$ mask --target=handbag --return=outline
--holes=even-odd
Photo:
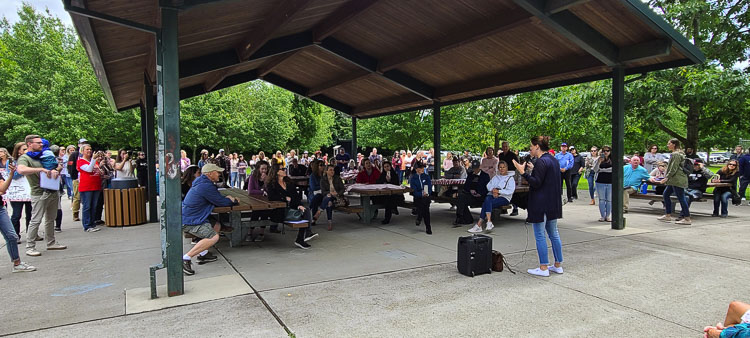
[[[349,205],[349,200],[344,196],[339,195],[339,196],[334,199],[333,202],[334,207],[345,207]]]
[[[286,210],[285,217],[285,221],[300,221],[302,218],[303,212],[298,209],[287,208]]]
[[[502,272],[505,266],[507,268],[509,272],[515,274],[515,273],[508,264],[504,258],[504,256],[499,251],[493,250],[492,251],[492,263],[491,267],[492,271],[498,272]]]

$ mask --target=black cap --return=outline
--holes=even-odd
[[[415,165],[415,169],[419,168],[423,168],[425,167],[423,163],[421,162],[417,162]]]
[[[481,164],[479,160],[474,160],[470,163],[472,164],[472,168],[474,169],[479,168]]]
[[[698,159],[694,159],[694,164],[703,163],[705,162],[700,158],[696,158]]]

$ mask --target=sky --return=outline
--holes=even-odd
[[[48,8],[52,15],[58,17],[66,25],[72,27],[72,22],[69,14],[64,9],[62,0],[34,0],[32,1],[28,0],[24,1],[18,0],[0,0],[0,16],[7,18],[10,23],[12,24],[18,20],[17,12],[23,2],[29,3],[38,11],[43,11]]]

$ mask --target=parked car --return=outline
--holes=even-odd
[[[709,163],[723,163],[727,161],[727,159],[724,154],[719,153],[715,153],[709,156]]]

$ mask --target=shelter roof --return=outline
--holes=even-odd
[[[610,77],[613,67],[624,67],[626,75],[704,62],[705,58],[700,51],[639,0],[452,0],[448,1],[358,0],[170,0],[183,8],[179,16],[179,63],[181,98],[191,97],[259,78],[348,114],[363,118],[428,107],[435,103],[450,104],[601,79]],[[121,110],[139,105],[144,97],[144,81],[156,82],[155,34],[125,26],[115,20],[101,21],[72,13],[74,23],[107,98],[114,108]],[[68,6],[127,20],[147,27],[159,27],[159,0],[67,0]]]

